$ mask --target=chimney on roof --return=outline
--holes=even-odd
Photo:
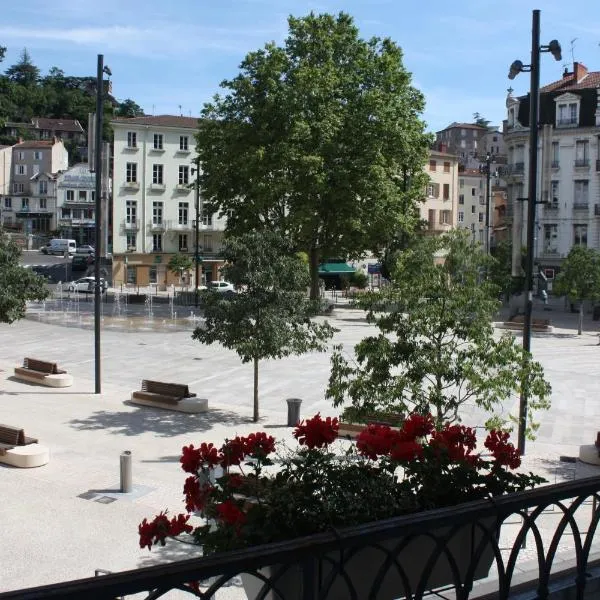
[[[565,67],[562,77],[563,79],[567,79],[571,77],[572,75],[572,73],[567,69],[569,68]]]
[[[576,82],[580,82],[588,73],[588,71],[584,64],[578,62],[574,62],[574,73]]]

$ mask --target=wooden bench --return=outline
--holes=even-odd
[[[39,444],[37,439],[25,436],[24,430],[21,428],[0,424],[0,463],[22,468],[29,468],[45,465],[49,460],[49,452],[47,448]]]
[[[552,331],[551,320],[549,319],[532,319],[531,326],[532,331],[543,332],[548,332]],[[503,323],[504,328],[511,329],[522,330],[524,326],[524,315],[518,315],[507,321]]]
[[[339,422],[338,438],[342,438],[350,440],[356,439],[357,435],[369,425],[373,424],[390,426],[393,429],[399,429],[405,417],[396,413],[379,413],[381,414],[366,417],[364,423],[349,422],[343,421]]]
[[[184,384],[162,382],[151,380],[142,380],[141,390],[132,392],[131,397],[131,403],[170,409],[178,411],[191,413],[204,412],[207,408],[207,399],[196,399],[196,394],[189,391],[188,385]]]
[[[65,370],[59,369],[57,363],[31,358],[24,358],[23,367],[16,367],[14,370],[15,377],[19,379],[52,387],[70,387],[73,383],[73,378]]]

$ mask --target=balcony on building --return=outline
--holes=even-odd
[[[559,128],[577,127],[578,125],[578,121],[576,117],[569,117],[567,118],[557,118],[556,123],[556,127]]]
[[[559,204],[557,200],[555,201],[550,201],[546,203],[543,204],[543,207],[544,213],[552,213],[552,214],[556,213],[559,209]]]
[[[135,190],[139,190],[140,186],[139,182],[135,181],[127,181],[123,183],[123,189]]]
[[[132,218],[130,219],[126,219],[121,222],[122,230],[127,231],[135,231],[139,230],[139,219],[136,219]]]
[[[590,166],[590,160],[586,158],[582,158],[584,159],[575,159],[574,163],[574,167],[577,168],[589,168]]]
[[[598,159],[595,161],[596,167],[596,172],[600,172],[600,159]]]
[[[171,224],[169,228],[172,230],[179,231],[189,231],[193,230],[193,226],[191,221],[184,222],[180,222],[176,220],[170,222]]]
[[[167,229],[171,228],[171,221],[166,220],[162,219],[154,219],[147,225],[151,231],[163,231]]]
[[[560,162],[557,160],[553,160],[551,163],[551,168],[554,169],[558,170],[560,167]]]
[[[574,202],[573,205],[573,210],[578,211],[586,211],[586,213],[589,209],[589,203],[587,202]]]
[[[594,216],[600,216],[600,204],[595,204],[594,209]]]
[[[175,192],[178,194],[182,194],[184,195],[190,193],[191,191],[189,184],[179,184],[175,186]]]
[[[166,187],[164,183],[151,183],[149,189],[150,192],[159,193],[161,193],[165,191]]]

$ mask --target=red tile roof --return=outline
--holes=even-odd
[[[575,80],[575,76],[574,73],[570,73],[567,77],[544,86],[540,90],[540,92],[566,91],[573,90],[596,88],[600,86],[600,72],[588,72],[579,82]]]
[[[40,129],[59,131],[76,132],[83,133],[83,128],[79,122],[79,121],[72,119],[60,119],[42,118],[34,117],[32,120],[35,126]]]
[[[140,125],[144,125],[166,127],[189,128],[195,129],[198,127],[199,117],[191,117],[167,115],[158,115],[156,116],[146,116],[130,118],[116,118],[111,121],[113,123],[118,123]]]

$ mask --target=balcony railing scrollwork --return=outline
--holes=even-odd
[[[392,572],[400,582],[394,589],[394,597],[420,600],[428,587],[432,572],[439,562],[447,563],[456,597],[506,600],[515,596],[550,600],[553,588],[573,590],[571,598],[584,598],[588,589],[593,594],[597,584],[598,560],[592,562],[590,556],[600,543],[600,476],[537,488],[533,490],[395,518],[318,534],[298,539],[199,558],[22,590],[0,593],[0,600],[48,599],[77,600],[81,599],[106,600],[144,592],[146,600],[164,597],[172,589],[208,600],[231,584],[242,573],[257,574],[262,591],[253,598],[269,597],[338,600],[343,585],[344,598],[379,598],[383,580]],[[378,569],[362,568],[360,582],[349,577],[353,557],[365,549],[376,549],[381,558]],[[419,556],[417,572],[407,572],[407,564],[398,557],[418,538],[429,539],[428,551]],[[477,542],[455,554],[451,551],[454,535],[466,527],[477,533]],[[473,588],[474,573],[485,554],[494,561],[488,582]],[[277,593],[287,572],[293,574],[299,591],[291,596]],[[458,554],[466,555],[468,567],[464,570],[457,567]],[[525,559],[532,570],[521,572]],[[410,580],[416,578],[417,583],[412,586]],[[266,566],[274,567],[267,573]]]

